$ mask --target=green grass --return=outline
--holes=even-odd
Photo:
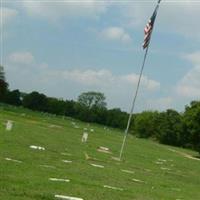
[[[59,117],[47,115],[19,108],[0,106],[0,199],[4,200],[48,200],[55,199],[54,195],[59,194],[78,197],[88,200],[172,200],[180,199],[183,200],[196,200],[200,199],[200,161],[187,158],[180,154],[169,150],[169,148],[195,156],[199,154],[188,150],[176,148],[158,144],[152,141],[139,139],[129,135],[127,142],[123,159],[121,162],[110,159],[113,156],[118,156],[123,135],[121,131],[113,129],[106,130],[101,126],[94,124],[88,124],[68,118],[63,119]],[[93,128],[95,132],[89,134],[89,139],[87,144],[81,144],[81,138],[84,127]],[[53,182],[48,180],[50,177],[71,179],[69,183]],[[14,126],[12,131],[5,131],[5,124],[8,119],[14,121]],[[98,152],[97,149],[100,146],[105,146],[110,148],[112,155]],[[29,148],[30,144],[45,147],[46,151],[40,151]],[[123,192],[102,187],[106,185],[123,188]],[[84,151],[91,157],[99,160],[97,161],[85,160]],[[92,167],[90,163],[105,165],[104,169]],[[4,159],[9,158],[22,161],[22,163],[18,163]],[[129,174],[121,171],[121,169],[134,171],[134,174]],[[162,164],[156,164],[158,159],[167,160]],[[62,162],[62,159],[74,161],[70,164]],[[144,181],[144,183],[133,182],[132,178]],[[40,165],[49,165],[57,167],[55,168],[46,168]],[[71,123],[74,122],[81,128],[75,129]],[[61,155],[62,151],[73,155]],[[171,169],[169,170],[164,170],[160,167]],[[51,128],[52,124],[57,126]]]

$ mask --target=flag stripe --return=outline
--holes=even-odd
[[[153,14],[150,19],[146,25],[144,29],[144,36],[143,49],[147,48],[150,42],[151,36],[153,29],[155,20],[157,15],[158,6],[158,4],[156,8],[153,13]]]

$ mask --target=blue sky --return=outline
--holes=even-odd
[[[67,99],[76,99],[81,92],[94,90],[105,93],[109,108],[116,107],[128,111],[131,105],[133,95],[137,84],[138,76],[144,53],[141,47],[144,35],[143,30],[156,5],[156,1],[100,1],[96,0],[86,1],[27,1],[3,0],[1,5],[2,22],[0,26],[3,39],[1,43],[2,63],[5,69],[7,78],[11,89],[19,89],[26,92],[37,91],[42,92],[49,96]],[[136,112],[146,110],[164,110],[170,108],[180,111],[184,111],[184,106],[192,100],[200,100],[200,27],[197,22],[200,17],[200,2],[191,0],[183,1],[163,0],[158,15],[144,72],[136,105]]]

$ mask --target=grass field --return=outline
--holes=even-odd
[[[85,200],[178,200],[200,200],[200,161],[188,156],[197,156],[198,154],[191,151],[158,144],[152,141],[139,139],[129,136],[122,162],[111,159],[112,156],[118,156],[123,134],[121,131],[112,129],[104,129],[104,127],[94,124],[88,124],[68,118],[57,117],[29,111],[21,108],[4,107],[0,106],[0,200],[53,200],[57,194],[82,198]],[[94,128],[94,132],[90,132],[87,144],[81,142],[84,127],[89,130]],[[5,123],[11,119],[14,123],[12,131],[5,131]],[[97,151],[98,146],[104,146],[109,148],[112,154],[104,153]],[[71,182],[64,182],[50,181],[49,178],[67,179]],[[30,145],[45,147],[44,151],[30,148]],[[90,165],[93,164],[104,166],[104,168],[99,168]],[[118,191],[111,188],[104,187],[105,185],[118,188]],[[62,160],[68,160],[73,163],[66,163]],[[86,160],[85,153],[91,158]]]

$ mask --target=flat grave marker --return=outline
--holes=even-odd
[[[166,167],[161,167],[162,171],[163,170],[171,171],[171,169]]]
[[[71,153],[61,152],[61,155],[68,156],[72,156],[72,154]]]
[[[103,153],[112,154],[112,153],[109,148],[101,146],[96,150]]]
[[[39,166],[47,168],[56,169],[56,167],[55,166],[47,165],[39,165]]]
[[[123,191],[123,189],[121,188],[116,187],[107,185],[105,185],[102,187],[114,190]]]
[[[133,174],[136,172],[129,170],[121,169],[121,171],[126,173]]]
[[[94,167],[101,168],[106,168],[102,165],[100,165],[91,163],[90,165]]]
[[[144,183],[146,182],[138,179],[133,178],[132,181],[139,183]]]
[[[158,165],[163,165],[163,162],[157,161],[154,163]]]
[[[29,147],[32,149],[39,150],[43,150],[44,152],[45,148],[40,146],[30,145]]]
[[[68,179],[63,179],[53,178],[49,178],[50,181],[65,182],[70,182],[70,180]]]
[[[74,197],[61,195],[55,195],[55,198],[67,200],[84,200],[82,198]]]
[[[62,162],[67,163],[72,163],[72,161],[66,160],[62,160]]]
[[[161,162],[166,162],[168,161],[164,159],[160,159],[159,157],[158,161]]]
[[[9,158],[5,158],[5,160],[10,161],[12,161],[18,163],[22,163],[22,161]]]

